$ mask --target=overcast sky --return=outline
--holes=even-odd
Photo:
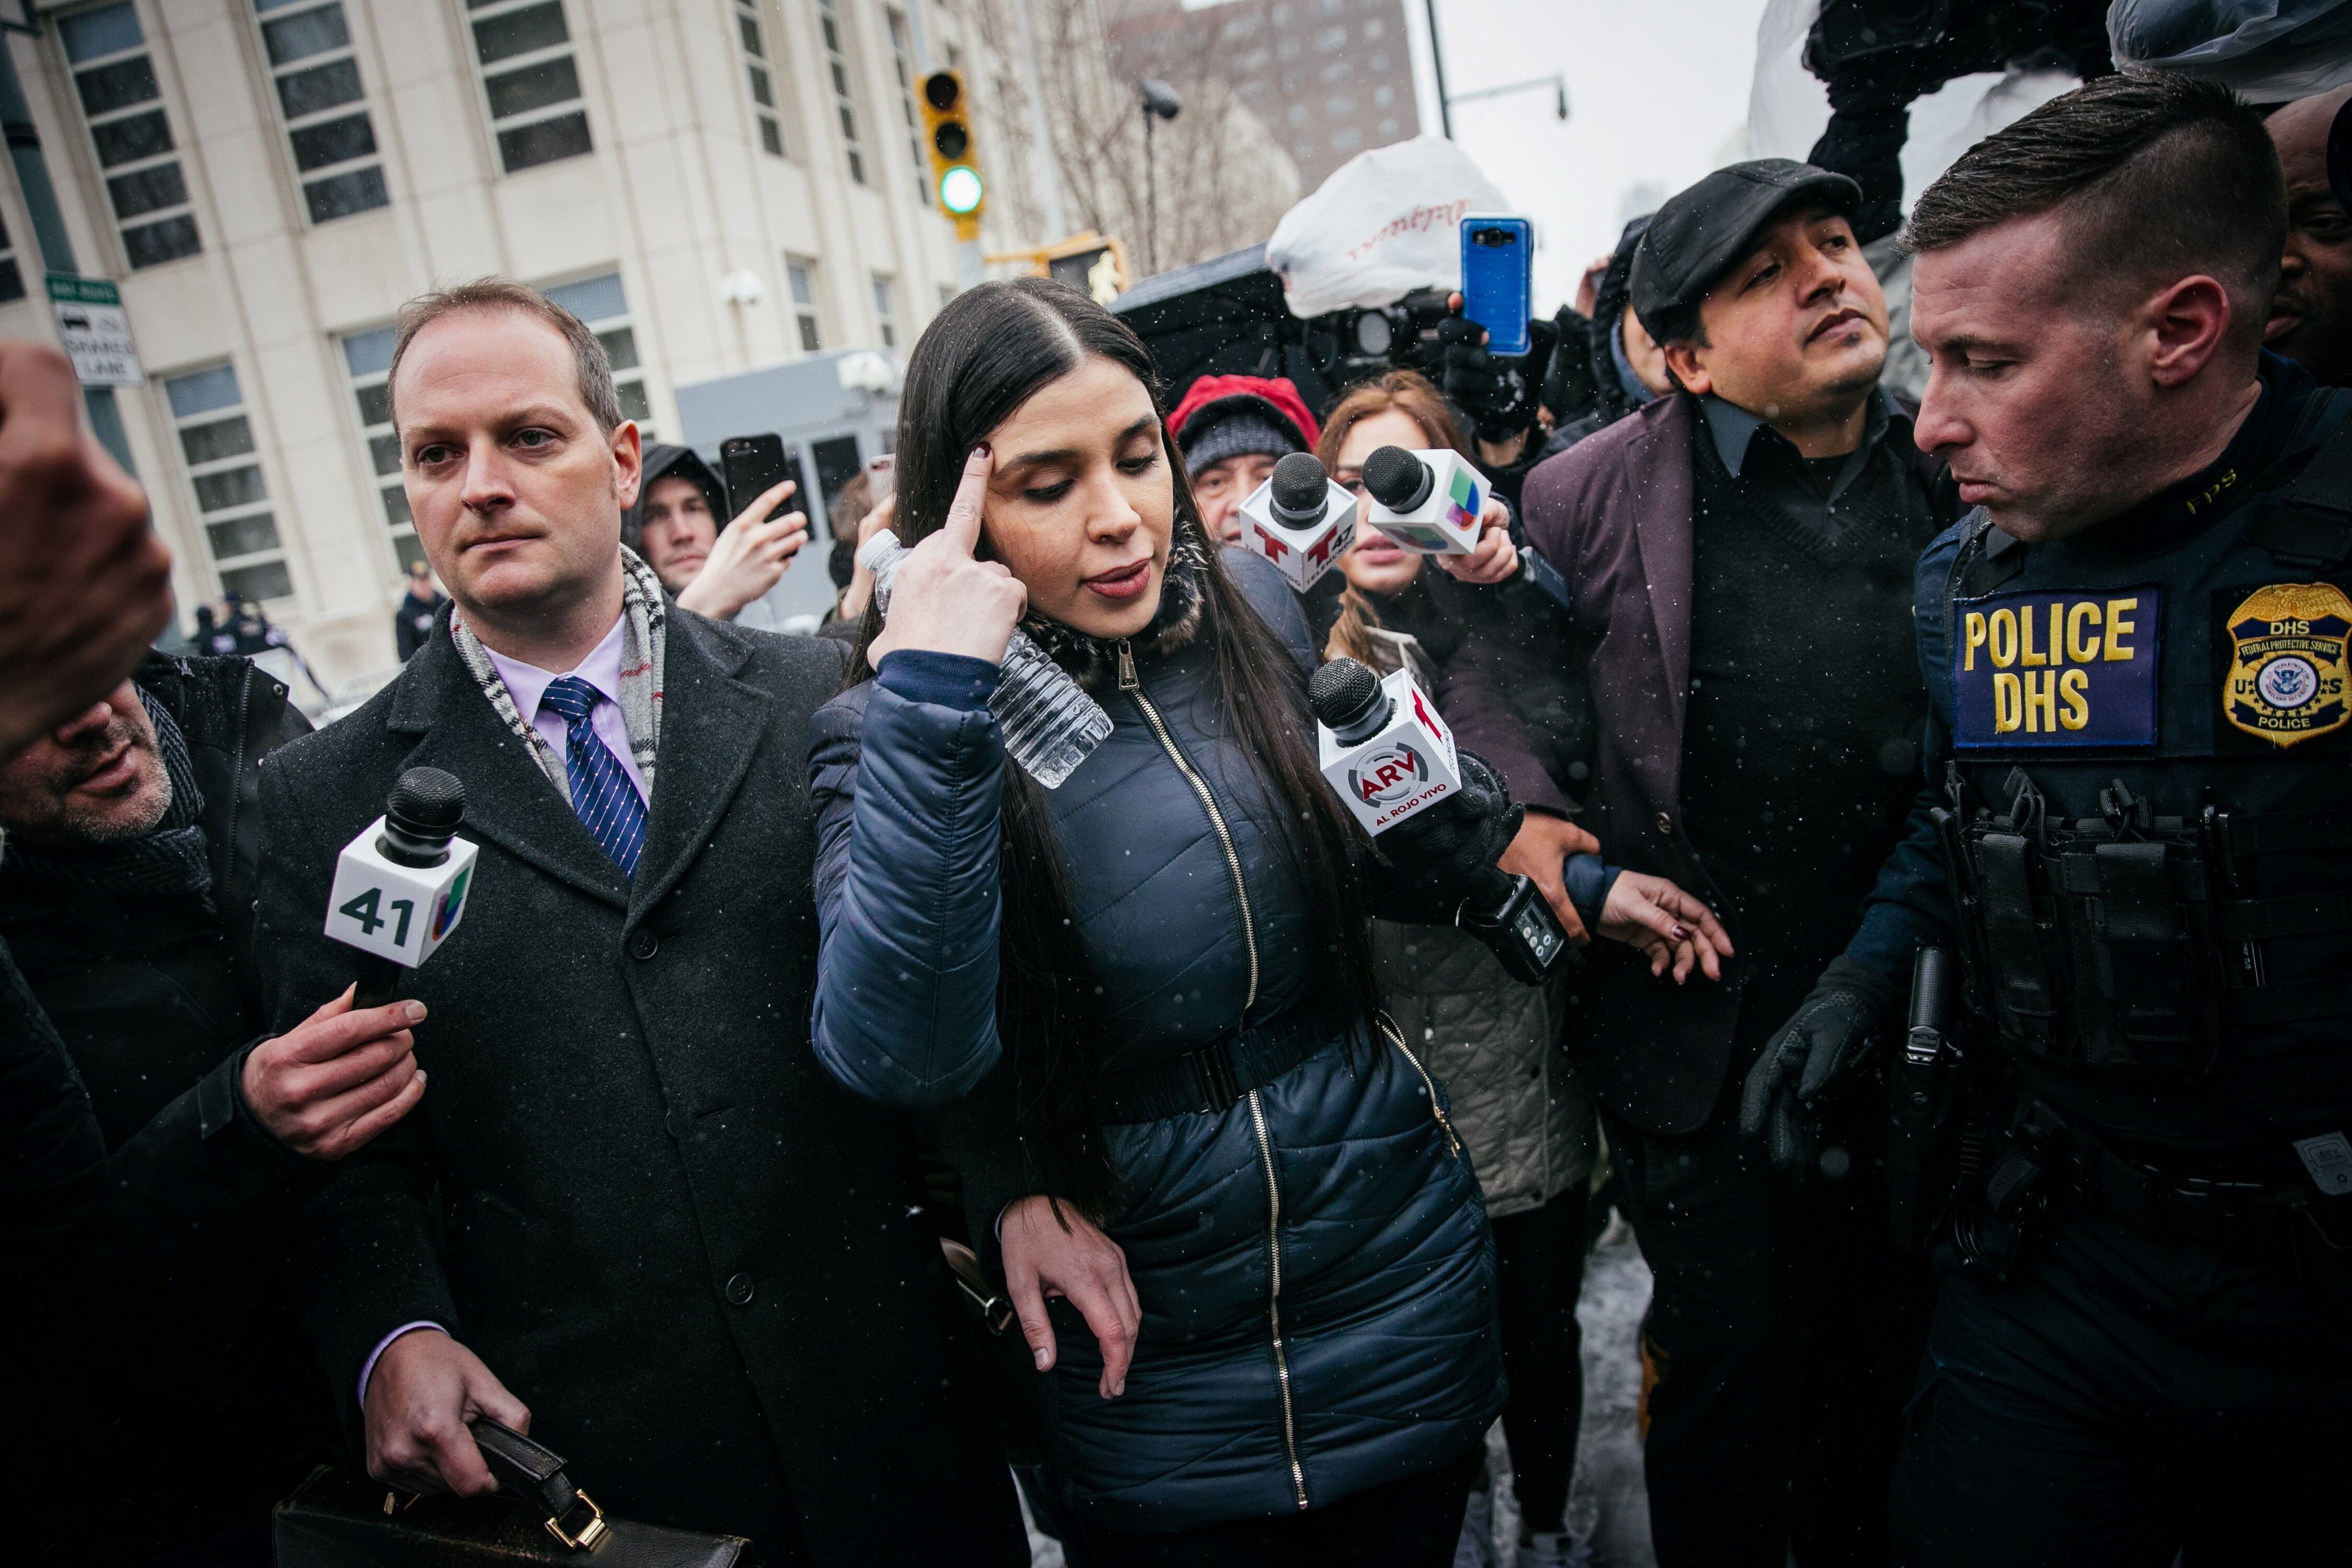
[[[1532,90],[1457,107],[1454,136],[1538,229],[1535,300],[1545,312],[1570,297],[1585,263],[1614,245],[1624,192],[1644,182],[1669,195],[1717,165],[1728,141],[1744,131],[1762,0],[1437,0],[1448,87],[1454,94],[1558,71],[1566,74],[1570,119],[1559,122],[1550,92]],[[1404,0],[1409,21],[1418,35],[1424,32],[1425,0]],[[1435,98],[1423,82],[1424,129],[1436,131]]]

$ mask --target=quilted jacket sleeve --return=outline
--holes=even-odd
[[[982,661],[910,651],[891,654],[879,679],[821,710],[812,726],[813,796],[818,816],[817,886],[821,954],[812,1029],[817,1056],[840,1082],[868,1098],[908,1108],[935,1107],[973,1090],[1003,1056],[995,1018],[1001,895],[999,863],[1004,750],[996,720],[985,705],[998,670]]]

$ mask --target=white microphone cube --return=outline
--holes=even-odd
[[[1305,528],[1294,527],[1276,519],[1272,505],[1273,479],[1267,479],[1241,504],[1242,537],[1245,548],[1274,564],[1294,589],[1303,594],[1333,567],[1355,541],[1356,499],[1349,489],[1328,479],[1322,518]]]
[[[478,854],[476,844],[452,837],[446,860],[430,867],[408,867],[386,858],[380,846],[387,823],[381,816],[345,847],[339,857],[324,931],[328,937],[409,968],[417,967],[451,935],[462,918]]]
[[[1420,811],[1460,791],[1461,767],[1454,736],[1405,669],[1385,676],[1381,688],[1391,705],[1389,720],[1376,734],[1351,745],[1341,743],[1328,727],[1318,725],[1320,771],[1369,833],[1377,836]]]
[[[1465,554],[1475,550],[1479,537],[1480,517],[1489,489],[1483,474],[1451,448],[1413,451],[1412,455],[1431,469],[1433,482],[1421,504],[1406,511],[1392,510],[1371,497],[1367,521],[1404,549],[1426,554]]]

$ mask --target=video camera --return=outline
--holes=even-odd
[[[1279,277],[1267,268],[1262,246],[1146,279],[1110,305],[1144,340],[1170,386],[1181,389],[1199,376],[1223,374],[1288,377],[1318,413],[1329,408],[1349,387],[1395,368],[1410,368],[1436,379],[1441,370],[1440,326],[1447,318],[1446,289],[1421,289],[1385,307],[1343,310],[1303,321],[1289,312]]]
[[[1436,379],[1443,353],[1438,329],[1448,319],[1447,290],[1431,289],[1415,290],[1385,307],[1339,310],[1302,322],[1307,353],[1339,388],[1377,376],[1392,368],[1410,369]]]

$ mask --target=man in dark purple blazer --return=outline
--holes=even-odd
[[[1918,791],[1927,697],[1910,653],[1909,577],[1916,554],[1958,510],[1948,483],[1911,442],[1909,416],[1878,388],[1887,345],[1887,309],[1847,221],[1862,193],[1847,177],[1782,159],[1721,169],[1665,204],[1640,241],[1630,285],[1636,316],[1664,349],[1678,389],[1538,468],[1524,487],[1527,535],[1570,584],[1571,607],[1547,634],[1591,684],[1599,742],[1582,818],[1609,862],[1667,878],[1714,905],[1737,947],[1719,984],[1662,984],[1621,948],[1591,949],[1571,1047],[1594,1084],[1633,1219],[1658,1283],[1643,1341],[1653,1375],[1645,1458],[1660,1563],[1763,1564],[1884,1557],[1886,1482],[1925,1292],[1889,1258],[1875,1153],[1885,1117],[1862,1047],[1895,1024],[1902,1002],[1876,969],[1842,959],[1866,898],[1933,898],[1921,886],[1873,886]],[[1506,867],[1557,879],[1571,796],[1505,700],[1503,633],[1475,634],[1456,661],[1445,701],[1463,742],[1500,766],[1531,816]]]

